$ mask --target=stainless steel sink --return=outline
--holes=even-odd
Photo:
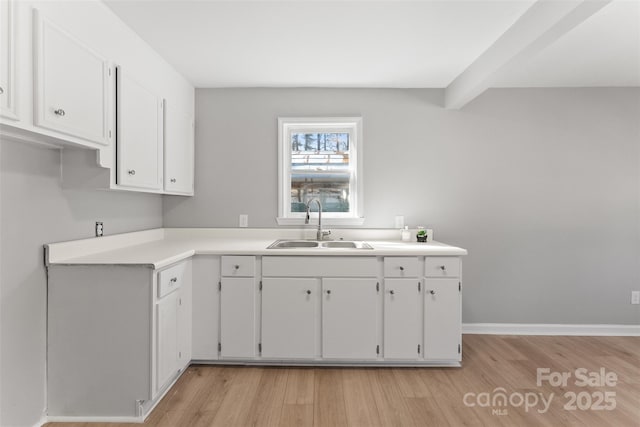
[[[266,249],[347,249],[373,249],[370,245],[365,242],[359,241],[324,241],[300,240],[277,240]]]
[[[300,240],[278,240],[270,245],[267,249],[280,249],[301,248],[317,248],[320,243],[316,241]]]

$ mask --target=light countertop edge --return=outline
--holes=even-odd
[[[358,239],[368,242],[374,249],[314,249],[266,249],[272,242],[282,237],[264,236],[253,238],[246,236],[235,238],[225,235],[219,237],[212,235],[195,236],[188,233],[182,236],[173,232],[171,236],[164,236],[154,239],[137,239],[140,235],[131,232],[131,243],[126,245],[126,235],[118,235],[118,239],[113,239],[117,244],[104,240],[103,251],[99,248],[100,238],[78,240],[75,248],[73,242],[56,243],[45,245],[47,254],[47,265],[97,265],[146,266],[155,269],[161,269],[195,255],[245,255],[268,256],[463,256],[468,254],[467,250],[435,241],[426,243],[404,242],[397,240]],[[157,233],[153,237],[160,237]]]

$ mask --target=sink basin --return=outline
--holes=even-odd
[[[268,249],[276,249],[305,248],[317,248],[319,244],[317,241],[299,240],[278,240],[268,247]]]
[[[320,249],[373,249],[370,245],[365,242],[359,241],[320,241],[322,242],[307,240],[277,240],[266,249]]]

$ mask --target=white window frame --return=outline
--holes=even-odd
[[[350,212],[322,212],[323,224],[332,225],[360,225],[364,224],[363,205],[363,169],[362,154],[363,150],[362,117],[279,117],[278,122],[278,214],[277,221],[279,225],[304,225],[305,213],[301,212],[291,212],[291,132],[300,132],[322,133],[331,132],[344,132],[350,135],[349,147],[350,155],[349,161],[353,166],[353,173],[350,180]],[[312,216],[318,215],[312,211]]]

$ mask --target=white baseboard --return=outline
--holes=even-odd
[[[530,324],[508,323],[464,323],[462,326],[462,334],[469,334],[508,335],[547,335],[552,336],[556,335],[573,336],[640,336],[640,325],[582,324]]]
[[[55,422],[88,423],[140,423],[140,424],[144,423],[144,417],[111,417],[107,416],[103,417],[89,416],[80,416],[76,417],[72,416],[48,416],[44,422]]]

